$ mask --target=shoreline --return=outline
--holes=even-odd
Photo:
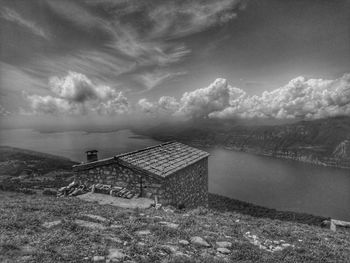
[[[189,141],[185,141],[177,140],[190,145],[194,147],[205,149],[206,148],[211,148],[218,147],[229,151],[240,152],[257,155],[258,156],[262,156],[274,158],[274,159],[287,160],[309,164],[320,167],[343,169],[350,170],[350,159],[342,161],[337,161],[333,158],[328,158],[324,160],[320,160],[317,158],[311,158],[310,156],[304,155],[291,156],[280,151],[275,153],[269,151],[259,150],[253,148],[245,147],[246,148],[241,147],[220,145],[204,144],[196,142]],[[156,137],[150,136],[150,138],[161,141],[166,141],[168,140],[161,139]]]

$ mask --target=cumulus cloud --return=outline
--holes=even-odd
[[[108,86],[98,85],[94,84],[88,77],[82,74],[74,72],[69,72],[67,76],[63,77],[52,77],[49,82],[51,91],[55,94],[55,96],[47,95],[48,96],[34,95],[26,95],[26,98],[29,100],[31,109],[36,113],[55,114],[86,114],[90,112],[95,112],[101,114],[117,114],[126,113],[129,108],[129,103],[126,97],[120,92],[118,92]]]
[[[142,112],[160,115],[173,115],[179,108],[179,104],[174,97],[166,96],[162,96],[157,103],[153,103],[144,98],[139,100],[138,105],[140,108]]]
[[[43,30],[42,28],[32,21],[29,20],[22,17],[19,13],[14,10],[10,8],[4,7],[0,12],[0,16],[5,19],[9,21],[13,22],[23,27],[32,32],[32,33],[45,39],[49,39],[49,37],[48,33]]]
[[[230,86],[225,79],[217,79],[212,84],[207,87],[184,93],[178,102],[173,98],[170,100],[164,100],[153,103],[146,100],[140,100],[139,104],[144,112],[153,113],[159,113],[161,108],[166,108],[168,114],[175,116],[184,116],[188,118],[219,118],[223,119],[238,118],[246,119],[261,118],[284,119],[313,119],[330,117],[340,115],[350,115],[350,74],[346,74],[336,80],[308,79],[304,77],[298,77],[290,81],[287,85],[269,92],[265,91],[261,96],[249,96],[241,89]]]

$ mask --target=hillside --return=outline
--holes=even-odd
[[[66,158],[58,156],[23,149],[5,146],[0,146],[0,189],[13,190],[17,190],[29,188],[41,189],[46,188],[57,188],[65,185],[72,180],[73,174],[71,170],[73,165],[77,163]]]
[[[313,163],[319,165],[332,166],[344,168],[350,168],[350,117],[336,117],[326,119],[269,125],[263,125],[256,123],[245,123],[234,121],[200,120],[180,124],[170,123],[153,127],[141,128],[134,128],[137,132],[163,141],[172,140],[176,140],[196,146],[208,147],[215,146],[221,146],[233,150],[242,151],[282,158],[286,158],[300,161]]]
[[[210,209],[201,208],[189,211],[151,208],[144,210],[123,209],[105,205],[85,202],[77,198],[61,198],[5,192],[0,191],[0,261],[5,262],[127,262],[280,262],[350,262],[350,240],[348,232],[339,231],[335,233],[330,230],[298,223],[252,217],[234,212],[223,213]]]
[[[349,232],[341,228],[334,232],[320,226],[325,218],[299,213],[278,211],[211,194],[209,198],[209,207],[190,210],[180,210],[170,207],[156,209],[152,207],[146,210],[117,208],[113,206],[87,202],[74,197],[58,198],[46,195],[55,194],[53,190],[72,181],[72,174],[69,167],[72,161],[54,156],[8,147],[2,149],[4,163],[22,161],[34,170],[56,161],[64,165],[53,171],[48,165],[42,174],[18,174],[18,167],[14,165],[16,174],[7,169],[1,171],[0,189],[0,262],[158,262],[312,262],[350,262],[350,239]],[[8,175],[2,172],[9,171]]]

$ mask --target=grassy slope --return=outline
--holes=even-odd
[[[7,175],[14,176],[18,175],[25,169],[29,169],[34,171],[43,174],[47,173],[51,171],[62,170],[71,170],[72,165],[77,163],[66,158],[58,156],[37,152],[18,148],[5,146],[0,146],[0,175]]]
[[[225,260],[239,262],[350,262],[350,240],[348,232],[333,232],[311,225],[318,225],[324,218],[308,215],[277,211],[210,194],[210,210],[197,209],[189,212],[187,217],[180,213],[169,213],[151,209],[140,213],[136,210],[117,209],[110,206],[101,206],[97,204],[86,203],[76,198],[66,198],[60,199],[39,195],[25,195],[20,193],[0,191],[0,262],[85,262],[95,255],[106,255],[108,248],[115,247],[123,249],[124,253],[137,262],[220,262]],[[0,188],[7,189],[4,183],[24,187],[40,186],[38,188],[57,187],[68,184],[72,175],[70,169],[72,162],[64,158],[8,147],[0,147],[1,175],[7,170],[10,179],[0,182]],[[104,216],[114,223],[123,225],[121,229],[108,229],[104,231],[87,229],[74,224],[74,219],[81,219],[85,213]],[[266,252],[251,244],[243,235],[248,231],[263,239],[284,240],[296,246],[276,253]],[[192,236],[203,236],[213,247],[206,249],[197,249],[192,246],[182,247],[177,244],[179,239],[188,239]],[[215,257],[215,241],[227,240],[233,243],[232,253],[222,259]],[[28,178],[19,182],[11,180],[29,165],[33,169],[41,169],[42,175]],[[161,246],[168,243],[178,246],[179,250],[190,256],[190,259],[180,259],[170,255]],[[180,224],[179,229],[175,230],[159,225],[157,221],[167,221]],[[62,219],[63,223],[51,229],[43,228],[42,223]],[[151,235],[144,237],[137,236],[134,232],[139,229],[151,229]],[[121,238],[121,244],[111,240],[111,236]],[[145,246],[138,245],[139,241],[145,242]],[[228,210],[241,212],[222,212]],[[299,224],[299,221],[310,225]]]
[[[128,257],[136,262],[313,262],[350,262],[350,237],[348,232],[338,232],[334,233],[329,230],[303,224],[267,219],[258,219],[253,217],[232,212],[224,213],[212,210],[200,209],[179,213],[166,212],[162,210],[149,209],[144,211],[120,209],[107,205],[102,206],[94,203],[87,203],[76,198],[63,198],[59,199],[40,195],[28,195],[0,191],[0,262],[88,262],[95,255],[107,256],[109,248],[120,248]],[[243,235],[248,231],[262,239],[278,240],[282,239],[296,247],[273,253],[265,251],[250,243]],[[109,223],[104,223],[107,228],[103,230],[83,228],[74,223],[74,219],[85,219],[83,214],[90,214],[99,215],[109,219]],[[177,243],[181,239],[188,239],[193,236],[200,236],[206,239],[210,244],[211,248],[196,248],[192,245],[181,246]],[[230,241],[233,245],[230,254],[222,258],[215,257],[215,241]],[[190,258],[175,257],[165,247],[161,247],[166,244],[172,244]],[[49,222],[62,219],[64,223],[48,229],[41,225],[45,222]],[[178,229],[173,229],[160,225],[158,221],[165,221],[179,224]],[[135,235],[135,231],[149,229],[151,234],[144,236]],[[110,223],[121,225],[121,228],[108,228]]]

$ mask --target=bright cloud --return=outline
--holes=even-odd
[[[49,82],[51,91],[55,94],[55,96],[47,95],[48,96],[32,95],[28,95],[26,96],[30,103],[31,108],[35,113],[54,114],[69,114],[73,115],[78,114],[86,114],[90,112],[95,112],[101,114],[117,114],[126,113],[130,107],[127,98],[120,92],[118,92],[108,86],[98,85],[94,84],[89,78],[82,74],[74,72],[69,72],[67,76],[61,78],[57,77],[52,77]]]
[[[167,108],[170,115],[179,116],[184,116],[188,118],[219,118],[223,119],[238,118],[246,119],[259,118],[292,119],[298,118],[305,119],[313,119],[322,118],[340,115],[350,115],[350,74],[346,74],[340,78],[334,80],[312,79],[307,79],[303,77],[298,77],[292,80],[286,85],[270,92],[265,92],[260,96],[248,96],[243,90],[230,86],[225,79],[218,79],[213,83],[207,87],[184,93],[178,102],[173,98],[170,100],[160,100],[156,103],[152,103],[144,99],[139,101],[142,111],[150,113],[158,113],[161,108]]]

